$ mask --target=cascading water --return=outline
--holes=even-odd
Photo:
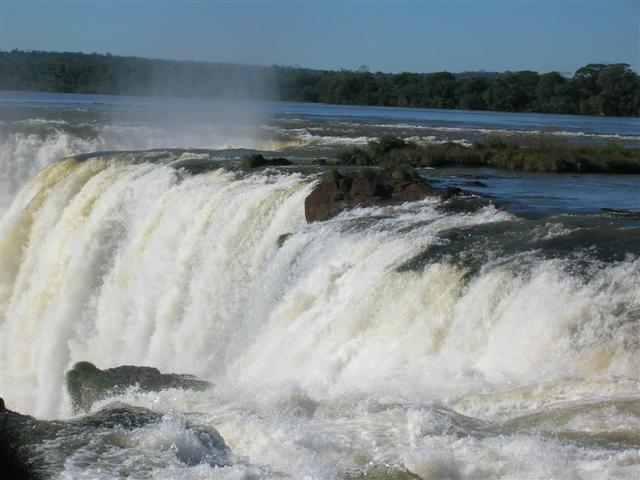
[[[423,142],[468,142],[483,133],[476,117],[470,125],[432,121],[346,116],[281,115],[252,136],[246,124],[224,131],[194,120],[173,133],[179,122],[166,111],[138,113],[41,107],[33,113],[16,107],[18,120],[3,124],[0,251],[0,393],[9,408],[44,419],[73,420],[48,424],[61,432],[38,443],[36,450],[56,479],[154,478],[289,479],[339,480],[477,478],[636,478],[640,462],[640,227],[637,219],[599,212],[601,206],[636,208],[637,178],[628,176],[524,176],[508,172],[423,170],[422,175],[443,185],[463,185],[470,175],[479,175],[490,198],[431,200],[384,207],[352,209],[324,222],[306,223],[303,203],[323,171],[306,160],[332,155],[337,147],[362,144],[391,130]],[[214,385],[205,391],[170,389],[150,393],[134,387],[96,402],[89,413],[97,415],[114,401],[123,402],[135,420],[128,428],[111,429],[73,413],[63,376],[77,361],[88,361],[103,369],[127,364],[153,366],[165,372],[190,373]],[[238,157],[253,150],[229,150],[222,147],[276,149],[298,165],[250,172],[238,169]],[[598,141],[612,130],[590,118],[585,133],[572,123],[570,134]],[[491,113],[486,129],[512,131]],[[636,145],[637,135],[621,140]],[[225,451],[213,429],[224,437]],[[555,203],[540,203],[547,194]]]
[[[180,167],[194,156],[184,152],[150,164],[143,153],[62,160],[49,165],[24,186],[2,219],[2,391],[7,403],[40,417],[57,418],[71,415],[62,376],[78,360],[88,360],[103,368],[125,364],[152,365],[166,371],[189,372],[215,383],[215,393],[130,394],[129,403],[188,412],[218,428],[233,450],[254,465],[271,465],[258,475],[329,478],[369,463],[404,465],[423,477],[583,475],[598,461],[618,476],[632,472],[633,452],[603,460],[599,451],[615,449],[605,435],[614,432],[630,441],[640,424],[637,408],[640,260],[632,256],[612,263],[586,257],[555,258],[526,251],[490,255],[490,245],[446,244],[442,239],[451,232],[526,222],[489,204],[470,211],[447,209],[431,200],[391,207],[352,210],[326,222],[306,224],[302,207],[315,179],[298,173],[269,171],[251,174],[221,168],[194,175]],[[555,239],[572,231],[559,222],[536,223],[525,235]],[[598,448],[575,442],[561,447],[552,439],[576,431],[590,435]],[[548,464],[527,457],[530,450],[554,460]],[[422,262],[436,246],[448,251]],[[486,258],[473,268],[473,257]],[[459,253],[467,247],[467,263]],[[282,446],[271,443],[282,436]]]

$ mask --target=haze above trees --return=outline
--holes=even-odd
[[[13,51],[0,53],[0,89],[73,93],[152,95],[184,97],[214,97],[264,99],[342,104],[505,111],[514,112],[537,112],[624,116],[640,116],[640,76],[625,64],[589,64],[577,70],[571,79],[555,72],[541,74],[531,71],[488,73],[483,72],[455,74],[449,72],[392,74],[379,72],[373,73],[366,69],[331,71],[276,66],[268,67],[215,63],[163,60],[95,54]]]

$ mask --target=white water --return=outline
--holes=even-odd
[[[184,436],[182,423],[170,421],[175,412],[218,429],[239,459],[233,466],[212,471],[208,466],[186,466],[179,461],[154,469],[153,478],[244,478],[252,472],[260,478],[333,478],[377,464],[407,468],[425,478],[634,478],[640,461],[638,450],[591,447],[554,438],[557,432],[575,431],[590,434],[640,431],[640,415],[632,409],[614,407],[619,400],[639,400],[637,322],[640,309],[640,259],[598,267],[587,276],[567,273],[571,260],[539,260],[524,274],[508,262],[487,263],[476,277],[465,278],[465,268],[442,261],[416,271],[396,270],[451,228],[509,220],[512,216],[491,206],[469,214],[440,213],[431,201],[386,208],[353,210],[330,221],[308,225],[302,209],[313,182],[299,174],[261,173],[245,176],[221,169],[192,177],[173,168],[175,163],[149,164],[134,156],[52,163],[24,186],[3,218],[1,303],[2,375],[0,390],[8,405],[43,418],[62,418],[71,415],[63,383],[64,372],[78,360],[90,360],[102,369],[123,364],[151,365],[168,372],[193,373],[216,384],[212,391],[124,395],[123,400],[169,414],[164,425],[136,432],[127,453],[138,452],[141,434],[151,451]],[[543,412],[545,421],[506,431],[508,420]],[[82,478],[86,472],[71,459],[63,478]],[[107,472],[124,459],[117,456],[100,460]],[[556,419],[551,413],[571,407],[579,410]],[[293,233],[279,249],[278,236]]]
[[[280,147],[278,143],[263,139],[253,124],[258,119],[244,118],[243,122],[233,127],[222,128],[214,123],[193,124],[193,120],[176,121],[177,125],[163,125],[156,120],[149,125],[138,124],[124,125],[114,125],[102,123],[71,123],[61,120],[35,118],[11,123],[13,129],[4,129],[0,145],[0,210],[4,212],[23,185],[42,168],[56,160],[74,155],[107,150],[141,150],[155,148],[199,148],[220,149],[245,148],[269,150]]]

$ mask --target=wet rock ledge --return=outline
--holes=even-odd
[[[64,469],[67,458],[88,443],[93,441],[96,451],[104,451],[114,448],[135,448],[137,439],[133,433],[142,428],[152,428],[164,421],[164,415],[145,408],[132,406],[119,402],[112,402],[95,412],[69,420],[42,420],[19,413],[6,407],[4,400],[0,397],[0,478],[33,480],[56,477]],[[211,387],[210,383],[185,374],[166,374],[153,367],[135,366],[123,366],[102,370],[89,362],[78,362],[66,375],[67,388],[76,414],[89,411],[94,402],[122,392],[131,386],[135,386],[145,391],[158,391],[169,388],[203,390]],[[212,427],[193,424],[185,420],[175,435],[176,442],[184,432],[189,432],[193,441],[182,446],[170,439],[170,446],[158,445],[159,450],[171,448],[182,463],[193,467],[205,463],[215,467],[229,465],[231,461],[231,451],[218,431]],[[41,449],[44,442],[49,442],[48,453]]]
[[[322,221],[328,219],[346,209],[358,207],[382,206],[422,200],[428,197],[436,197],[443,201],[456,196],[467,196],[471,193],[456,187],[449,187],[442,189],[434,188],[426,183],[417,176],[397,176],[375,171],[366,171],[351,175],[345,175],[332,170],[324,176],[311,193],[305,200],[305,217],[308,222]]]
[[[0,397],[0,479],[22,480],[35,480],[57,478],[65,468],[66,461],[79,450],[91,444],[96,454],[115,449],[129,448],[135,450],[138,440],[135,432],[145,428],[154,429],[163,422],[164,416],[149,409],[113,402],[98,411],[88,415],[69,420],[42,420],[7,409]],[[185,420],[180,430],[173,433],[165,446],[161,443],[156,446],[159,451],[171,450],[178,460],[188,466],[207,464],[215,468],[231,465],[232,452],[216,429],[212,427],[193,424]],[[192,442],[182,445],[179,441],[186,431],[191,436]],[[140,469],[130,471],[131,477],[139,478]],[[41,449],[45,443],[49,444],[46,450]],[[104,472],[105,476],[115,472]]]
[[[144,391],[159,391],[165,389],[174,388],[200,390],[204,390],[212,386],[209,382],[198,379],[191,375],[183,374],[161,373],[157,368],[141,366],[123,366],[102,370],[89,362],[83,361],[75,364],[66,374],[66,384],[74,412],[88,411],[95,402],[123,392],[128,388],[135,386]]]

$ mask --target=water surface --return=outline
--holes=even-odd
[[[150,421],[122,429],[78,418],[37,447],[56,478],[374,479],[410,472],[420,478],[548,478],[635,479],[640,467],[640,346],[640,219],[601,210],[639,208],[640,184],[636,176],[543,174],[467,168],[422,169],[420,174],[437,184],[462,186],[479,195],[442,202],[433,199],[393,206],[353,209],[324,222],[306,223],[303,203],[322,171],[308,161],[394,132],[424,144],[447,141],[466,143],[498,134],[526,140],[545,132],[562,141],[640,143],[638,119],[423,110],[280,103],[234,105],[230,102],[48,94],[2,93],[2,196],[0,330],[2,346],[0,394],[11,408],[46,419],[73,419],[63,374],[77,361],[89,361],[101,368],[144,364],[169,372],[190,373],[213,383],[211,390],[128,391],[93,405],[92,414],[114,401],[151,410]],[[238,159],[250,151],[293,158],[296,166],[243,172]],[[213,428],[222,435],[231,452],[220,465],[220,443],[202,441]]]

